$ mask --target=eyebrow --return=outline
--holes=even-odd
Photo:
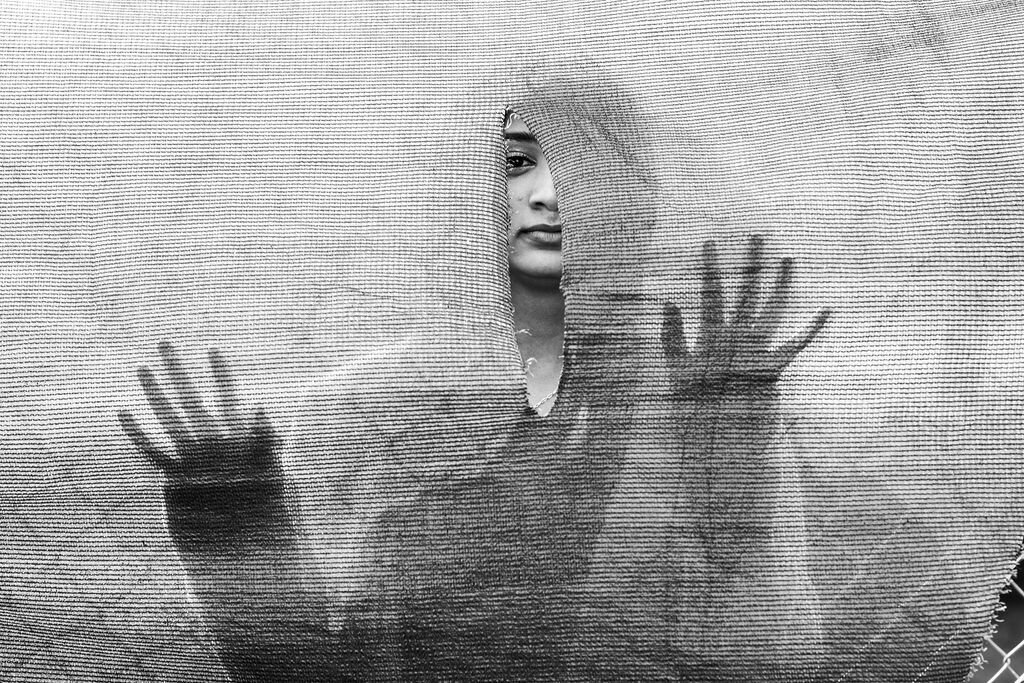
[[[536,138],[532,134],[524,132],[505,132],[504,135],[505,139],[526,142],[537,142]]]

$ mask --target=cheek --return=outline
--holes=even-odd
[[[509,199],[509,212],[514,217],[522,214],[526,205],[524,197],[521,195],[515,194],[510,192],[508,199]]]
[[[517,180],[510,180],[507,188],[509,212],[512,217],[514,223],[517,215],[522,215],[529,205],[528,196],[528,189],[522,181]]]

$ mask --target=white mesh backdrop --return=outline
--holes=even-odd
[[[1021,387],[1024,8],[1019,2],[344,2],[39,2],[10,3],[0,10],[0,576],[0,680],[215,680],[226,675],[167,528],[160,478],[120,433],[115,412],[127,406],[158,434],[134,374],[164,339],[173,341],[201,377],[206,349],[217,346],[235,366],[244,398],[264,406],[286,440],[289,489],[326,594],[326,618],[343,634],[357,596],[376,595],[369,619],[386,631],[386,610],[463,608],[374,652],[358,675],[382,678],[484,678],[498,670],[543,677],[711,680],[963,681],[977,658],[1021,542]],[[747,236],[763,234],[770,258],[794,257],[797,277],[785,331],[794,334],[822,306],[834,311],[824,331],[787,371],[779,387],[787,429],[753,467],[725,467],[714,487],[764,523],[764,534],[740,545],[726,574],[704,561],[693,534],[702,511],[669,476],[694,474],[680,461],[658,340],[663,302],[676,301],[691,334],[696,323],[701,244],[714,238],[735,292]],[[567,377],[554,414],[534,435],[516,426],[526,395],[509,313],[502,122],[507,106],[521,112],[550,157],[566,225]],[[363,540],[342,500],[356,471],[379,477],[374,494],[385,498],[470,463],[504,437],[541,454],[543,477],[505,496],[547,513],[519,519],[524,539],[548,538],[533,560],[560,579],[486,584],[501,596],[467,589],[474,571],[498,572],[502,507],[485,530],[488,491],[421,501]],[[369,432],[398,434],[375,461],[361,440]],[[678,584],[671,592],[650,587],[668,572]]]

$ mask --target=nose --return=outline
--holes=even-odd
[[[532,208],[545,210],[558,213],[558,204],[552,175],[548,166],[545,162],[537,168],[535,174],[535,181],[531,189],[529,200]]]

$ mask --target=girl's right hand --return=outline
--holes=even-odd
[[[164,342],[159,348],[176,406],[148,366],[139,367],[138,376],[150,406],[173,444],[173,453],[157,447],[128,410],[118,414],[122,428],[134,445],[164,476],[169,528],[181,550],[201,550],[210,542],[232,545],[231,540],[249,542],[268,535],[278,540],[291,529],[284,503],[283,476],[278,456],[279,440],[264,411],[256,410],[250,418],[242,414],[228,365],[218,351],[210,350],[209,362],[220,400],[220,417],[206,411],[197,390],[170,343]]]

